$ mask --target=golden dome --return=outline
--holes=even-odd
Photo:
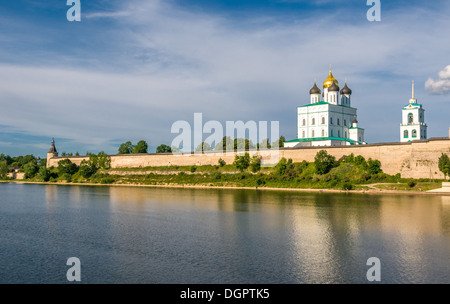
[[[334,82],[339,88],[339,84],[338,82],[334,77],[332,74],[331,69],[330,67],[330,71],[328,76],[326,80],[324,81],[323,86],[324,89],[329,88],[333,83]]]

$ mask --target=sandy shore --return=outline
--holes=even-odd
[[[385,194],[394,195],[450,195],[450,192],[438,192],[416,191],[386,190],[377,189],[363,190],[356,190],[348,191],[332,189],[325,189],[281,188],[257,187],[244,187],[222,186],[213,186],[191,185],[152,185],[130,184],[108,184],[86,183],[72,183],[38,182],[34,182],[15,180],[17,181],[2,181],[2,183],[34,184],[36,184],[70,186],[95,186],[118,187],[134,187],[157,188],[167,188],[190,189],[225,189],[238,190],[236,189],[244,190],[267,191],[280,191],[303,192],[335,193],[369,194],[387,195]]]

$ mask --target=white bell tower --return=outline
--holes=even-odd
[[[409,142],[415,140],[427,139],[427,125],[425,124],[424,115],[425,111],[420,103],[419,105],[416,98],[415,100],[414,81],[412,83],[412,97],[409,102],[402,110],[402,123],[400,126],[400,142]]]

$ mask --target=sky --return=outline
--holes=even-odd
[[[327,76],[331,63],[334,75],[343,86],[345,79],[353,92],[351,105],[358,109],[359,126],[365,129],[365,139],[367,143],[396,142],[400,139],[401,108],[411,99],[411,81],[415,80],[417,101],[424,105],[429,138],[448,136],[450,105],[450,41],[448,31],[450,27],[450,1],[381,0],[381,22],[368,22],[366,15],[370,7],[365,0],[139,0],[81,0],[81,22],[68,22],[66,14],[69,7],[64,0],[0,0],[0,152],[14,156],[29,154],[45,157],[54,136],[58,152],[106,152],[115,155],[120,144],[126,141],[146,140],[152,153],[159,144],[170,144],[177,135],[170,132],[173,122],[183,120],[193,123],[194,113],[202,113],[204,122],[209,120],[226,121],[280,121],[280,132],[287,140],[296,138],[297,122],[296,108],[309,103],[309,91],[316,78],[319,87]]]

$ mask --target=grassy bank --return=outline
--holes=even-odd
[[[247,156],[238,156],[233,164],[224,164],[200,166],[170,166],[135,168],[103,168],[96,163],[94,158],[78,167],[67,160],[61,161],[59,167],[41,168],[37,174],[25,180],[31,182],[38,182],[117,185],[151,185],[155,186],[174,185],[213,187],[275,188],[286,189],[327,189],[351,191],[353,190],[382,191],[390,190],[395,191],[426,191],[442,187],[440,181],[404,179],[398,174],[393,176],[383,173],[378,161],[370,159],[366,161],[363,157],[351,155],[336,160],[325,152],[319,152],[315,162],[309,162],[293,163],[292,160],[281,159],[279,163],[273,167],[262,168],[257,158],[251,159]]]

